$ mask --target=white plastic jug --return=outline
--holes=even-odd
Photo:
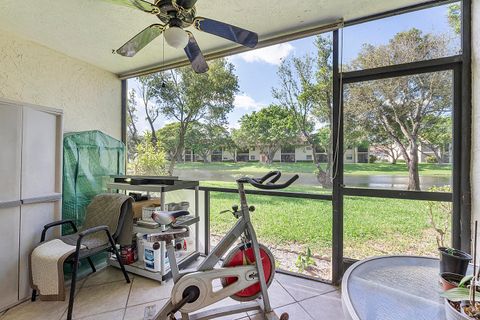
[[[160,243],[158,242],[144,242],[144,263],[145,269],[152,271],[157,272],[161,271],[161,264]]]

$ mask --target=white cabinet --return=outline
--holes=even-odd
[[[58,219],[57,213],[60,211],[59,202],[46,202],[40,203],[22,205],[21,210],[20,235],[20,246],[19,269],[19,299],[21,300],[31,296],[29,261],[29,255],[35,246],[39,242],[44,225]],[[53,237],[52,229],[48,234],[47,240]]]
[[[60,159],[57,159],[57,151],[58,147],[57,142],[57,115],[26,107],[28,108],[23,108],[23,125],[22,162],[21,187],[21,195],[23,199],[34,198],[51,195],[59,192],[56,179],[59,177],[56,173]]]
[[[17,106],[3,105],[0,104],[0,175],[1,179],[0,188],[0,203],[5,202],[18,201],[20,198],[20,180],[19,178],[21,170],[22,125],[22,108],[18,108]]]
[[[18,300],[18,271],[19,261],[16,256],[19,251],[20,210],[20,207],[13,207],[9,208],[0,208],[0,253],[0,276],[1,289],[0,296],[0,306],[7,306],[15,304]]]
[[[0,100],[0,253],[0,281],[2,289],[0,293],[0,311],[27,299],[31,293],[29,275],[29,255],[32,249],[40,240],[43,225],[61,218],[62,144],[62,112],[58,110],[8,101]]]

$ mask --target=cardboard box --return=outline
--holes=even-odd
[[[142,217],[142,208],[145,207],[157,207],[161,205],[160,203],[160,199],[158,198],[153,198],[151,199],[142,201],[134,202],[132,207],[134,219],[141,219]]]

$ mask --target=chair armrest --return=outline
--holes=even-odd
[[[45,225],[41,236],[41,241],[42,243],[45,239],[46,234],[47,230],[55,226],[63,225],[66,224],[70,224],[74,232],[76,232],[78,231],[75,225],[73,220],[67,219],[64,220],[56,221]]]
[[[81,231],[79,234],[79,238],[82,238],[87,235],[98,232],[102,231],[106,231],[108,235],[109,233],[109,227],[105,225],[102,225],[94,227]]]
[[[103,231],[106,232],[109,241],[113,246],[114,242],[109,230],[109,227],[105,225],[101,225],[99,226],[94,227],[81,231],[78,235],[77,246],[77,250],[79,250],[81,246],[82,239],[86,236],[95,233]]]

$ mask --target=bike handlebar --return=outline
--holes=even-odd
[[[299,178],[299,174],[295,174],[292,178],[281,184],[274,184],[279,180],[281,176],[281,171],[271,171],[264,176],[260,178],[254,178],[244,177],[237,180],[237,182],[245,183],[249,183],[253,186],[260,189],[266,189],[270,190],[287,188],[289,186]],[[267,180],[271,180],[268,183]]]

